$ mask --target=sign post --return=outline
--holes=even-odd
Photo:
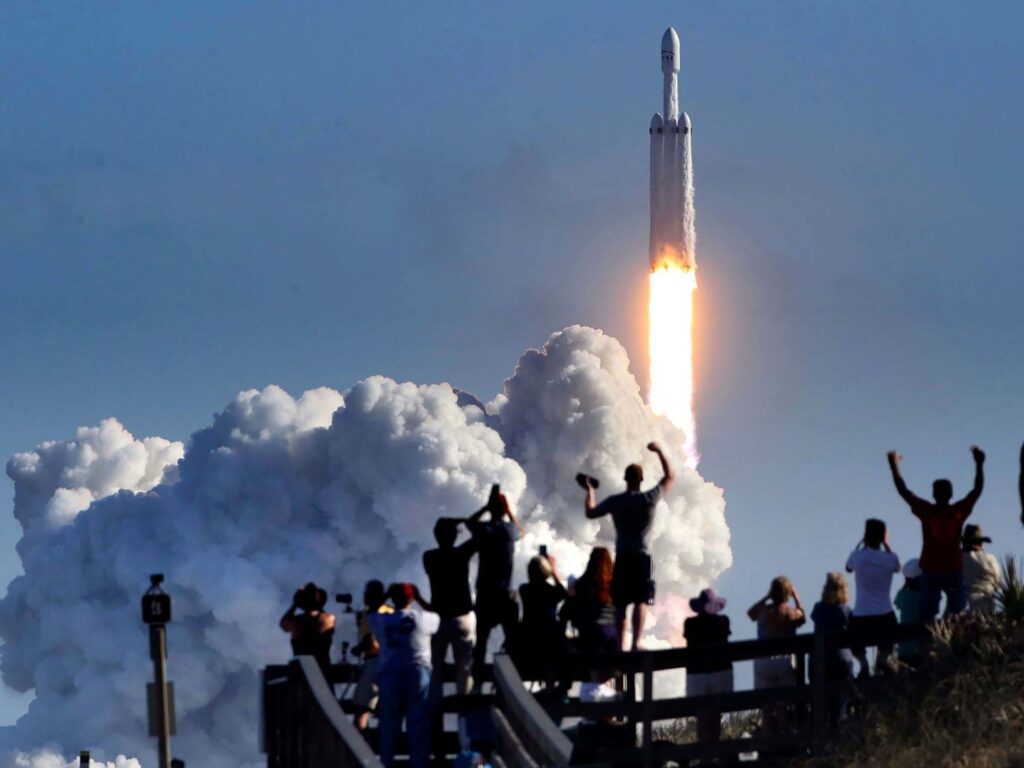
[[[173,713],[173,706],[166,677],[166,660],[167,654],[166,625],[171,619],[171,603],[169,595],[165,594],[160,586],[163,581],[163,574],[155,574],[151,577],[151,585],[142,598],[142,608],[143,620],[149,627],[150,643],[150,654],[154,664],[154,683],[147,698],[149,705],[150,732],[155,734],[158,740],[158,768],[171,768],[171,753],[170,738],[172,733]]]

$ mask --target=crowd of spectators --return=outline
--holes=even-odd
[[[433,529],[437,545],[422,555],[431,595],[427,600],[412,583],[366,583],[355,654],[363,662],[352,700],[357,728],[366,729],[373,711],[379,720],[380,756],[386,767],[393,764],[403,720],[409,737],[411,766],[426,766],[430,759],[431,723],[442,688],[441,668],[450,651],[455,670],[455,693],[464,694],[479,690],[492,633],[500,627],[504,646],[525,678],[542,682],[548,691],[567,692],[563,660],[573,653],[612,659],[615,652],[640,649],[648,606],[654,603],[656,586],[648,539],[656,507],[673,483],[673,471],[658,444],[647,446],[660,459],[662,478],[645,491],[641,465],[629,465],[624,474],[627,490],[596,502],[597,481],[582,473],[576,479],[585,492],[584,513],[590,520],[610,516],[616,533],[615,552],[595,546],[583,574],[564,583],[554,558],[544,548],[527,562],[527,581],[514,590],[512,580],[515,546],[523,529],[498,485],[493,487],[486,504],[467,518],[440,518]],[[977,525],[965,525],[984,488],[984,452],[972,446],[976,474],[971,492],[956,502],[949,480],[935,480],[930,501],[913,495],[902,478],[899,453],[887,454],[896,490],[922,524],[921,556],[901,564],[882,519],[866,519],[863,536],[845,562],[856,592],[851,606],[847,577],[839,571],[827,573],[820,597],[808,614],[794,585],[784,575],[772,578],[768,592],[747,610],[759,640],[792,638],[810,617],[815,633],[842,633],[869,640],[876,646],[874,665],[869,664],[867,642],[830,648],[823,671],[830,682],[892,673],[902,665],[916,666],[922,655],[921,640],[907,638],[896,647],[893,630],[899,624],[924,624],[936,619],[944,595],[946,617],[964,611],[992,611],[1001,574],[998,560],[983,549],[991,541]],[[326,593],[313,583],[298,589],[280,627],[291,635],[294,654],[314,656],[327,671],[336,618],[325,610]],[[708,587],[688,603],[693,614],[680,630],[688,648],[724,647],[732,633],[724,599]],[[708,697],[733,691],[733,666],[728,656],[703,653],[688,668],[688,695]],[[795,655],[782,653],[754,660],[755,689],[801,684]],[[617,696],[613,668],[593,668],[581,689],[581,699]],[[768,705],[763,710],[762,728],[768,735],[790,729],[786,705]],[[697,714],[698,739],[715,742],[721,735],[720,713],[709,711]],[[892,581],[901,571],[904,580],[893,601]],[[843,701],[833,705],[833,720],[843,717]],[[476,558],[476,590],[471,589],[471,562]]]

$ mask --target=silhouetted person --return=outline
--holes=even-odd
[[[703,590],[698,597],[690,600],[689,604],[695,615],[685,620],[683,633],[688,648],[712,647],[726,644],[731,633],[729,618],[723,614],[726,603],[725,599],[717,596],[711,588]],[[687,696],[701,696],[733,692],[734,684],[732,663],[726,658],[692,663],[687,668]],[[699,742],[719,742],[721,735],[721,712],[702,712],[697,714],[697,737]]]
[[[903,568],[904,584],[897,594],[893,604],[899,612],[899,625],[915,625],[921,623],[921,584],[922,572],[919,566],[919,560],[915,558],[906,562]],[[900,662],[912,667],[918,666],[922,658],[920,641],[916,639],[909,639],[901,642],[898,648],[898,657]]]
[[[564,658],[565,644],[564,630],[558,619],[558,608],[568,595],[559,577],[554,559],[547,555],[539,555],[531,559],[527,567],[528,581],[518,588],[522,605],[522,620],[519,630],[520,646],[518,655],[525,663],[527,674],[535,676],[534,679],[543,679],[549,688],[554,688],[556,668]]]
[[[515,542],[521,533],[521,528],[505,496],[494,485],[487,503],[467,520],[466,524],[475,541],[478,553],[478,567],[476,589],[476,645],[474,651],[474,676],[479,681],[482,677],[490,634],[497,625],[502,627],[506,646],[513,644],[519,617],[519,608],[511,584]]]
[[[827,576],[820,600],[812,609],[811,618],[814,624],[814,633],[827,635],[842,632],[849,628],[852,612],[848,604],[848,586],[843,574],[838,572],[829,572]],[[836,682],[846,680],[852,677],[854,664],[851,649],[828,646],[824,669],[826,682]],[[830,697],[829,708],[832,727],[837,727],[845,705],[845,696],[833,692]],[[812,664],[811,677],[813,682],[816,671]]]
[[[933,621],[937,615],[942,592],[946,597],[945,616],[963,611],[966,605],[960,545],[963,526],[983,491],[985,453],[975,445],[971,449],[975,464],[974,488],[962,499],[952,504],[953,485],[948,479],[939,479],[933,482],[934,503],[922,499],[910,492],[900,472],[901,456],[895,451],[889,452],[888,459],[894,482],[899,494],[909,505],[913,514],[919,518],[922,526],[923,544],[919,563],[922,570],[922,594],[921,621],[927,623]]]
[[[364,590],[364,609],[359,616],[359,640],[352,650],[355,657],[362,657],[363,663],[352,699],[355,709],[355,725],[361,731],[365,730],[368,726],[371,713],[376,710],[379,692],[377,681],[377,670],[380,645],[374,636],[367,616],[379,613],[388,614],[393,613],[393,608],[386,603],[387,595],[383,584],[378,580],[371,580],[366,583]]]
[[[620,649],[615,609],[611,596],[611,588],[614,565],[610,551],[604,547],[594,547],[591,552],[585,571],[568,590],[568,595],[562,613],[563,619],[571,624],[576,635],[576,646],[582,652],[612,652]]]
[[[438,547],[423,553],[423,565],[430,582],[431,596],[428,608],[440,616],[439,628],[432,640],[432,656],[435,673],[435,695],[441,691],[441,670],[449,647],[451,645],[456,672],[458,694],[468,694],[472,683],[473,652],[476,639],[476,623],[469,580],[469,562],[476,552],[479,541],[471,539],[455,547],[460,520],[450,518],[440,518],[435,525],[434,532]]]
[[[970,609],[974,611],[994,612],[995,608],[995,595],[1002,576],[1002,572],[998,559],[990,553],[984,551],[983,547],[984,543],[991,543],[992,539],[984,535],[979,525],[969,524],[964,528],[962,558],[965,586]]]
[[[793,637],[797,629],[805,623],[806,617],[798,594],[786,576],[779,576],[771,581],[769,593],[748,609],[748,617],[757,623],[759,639],[769,639]],[[796,685],[795,660],[792,654],[754,659],[754,674],[755,688],[759,689],[782,686]],[[763,723],[767,733],[777,733],[786,729],[786,705],[775,704],[763,707]]]
[[[369,614],[368,619],[374,635],[381,645],[378,666],[380,741],[380,758],[386,768],[394,765],[397,743],[404,718],[409,741],[410,763],[413,768],[426,768],[430,760],[430,732],[431,636],[438,630],[439,620],[437,614],[422,611],[412,606],[414,599],[422,603],[417,589],[410,583],[394,583],[387,590],[395,611],[391,614]]]
[[[846,570],[855,575],[856,599],[849,629],[864,636],[869,637],[892,632],[898,624],[891,600],[892,579],[901,567],[898,556],[893,552],[888,540],[888,532],[884,522],[877,519],[868,519],[865,524],[864,537],[849,557],[846,564]],[[889,639],[878,643],[875,670],[889,670],[894,643]],[[860,664],[860,677],[868,677],[870,672],[864,643],[858,642],[852,650]]]
[[[611,515],[616,531],[616,557],[612,587],[612,598],[616,607],[620,645],[624,642],[628,608],[632,606],[632,649],[639,650],[647,606],[653,604],[656,587],[653,570],[653,562],[649,552],[647,538],[653,522],[655,508],[673,483],[674,476],[664,453],[658,444],[652,442],[646,447],[658,456],[664,474],[656,486],[645,492],[641,491],[643,471],[639,464],[631,464],[625,471],[626,491],[609,497],[597,505],[593,484],[586,475],[580,477],[586,488],[585,513],[589,520]]]
[[[292,604],[279,621],[281,629],[290,634],[293,656],[314,656],[329,682],[331,669],[330,652],[337,619],[334,615],[324,610],[327,600],[327,593],[310,581],[294,593]]]

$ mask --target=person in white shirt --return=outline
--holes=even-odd
[[[1002,577],[1002,572],[998,559],[993,555],[983,550],[983,543],[991,543],[992,539],[984,535],[979,525],[970,524],[965,527],[962,542],[963,548],[962,557],[964,578],[970,610],[991,612],[995,611],[995,594]]]
[[[892,579],[902,569],[898,556],[893,552],[888,540],[888,532],[884,522],[877,519],[868,519],[865,524],[864,537],[849,557],[846,564],[846,570],[855,576],[856,593],[853,614],[850,620],[850,630],[868,637],[892,632],[898,624],[891,599]],[[890,639],[885,639],[877,643],[878,650],[876,659],[875,670],[891,670],[891,657],[895,643]],[[870,673],[864,644],[857,644],[852,650],[860,665],[859,677],[868,677]]]
[[[430,716],[431,638],[438,629],[440,620],[437,614],[412,607],[413,600],[423,603],[414,584],[396,583],[389,587],[388,594],[395,609],[391,614],[376,613],[366,616],[374,636],[380,644],[378,662],[380,758],[386,768],[394,766],[397,741],[405,719],[410,747],[410,763],[413,768],[427,768],[430,760]]]

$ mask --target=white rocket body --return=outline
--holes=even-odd
[[[663,36],[661,50],[661,64],[663,75],[663,113],[653,115],[650,128],[651,148],[650,208],[651,219],[649,255],[651,270],[671,263],[689,271],[695,268],[695,217],[693,197],[693,173],[691,155],[691,126],[689,116],[679,110],[678,75],[680,68],[680,41],[674,29],[669,28]]]

